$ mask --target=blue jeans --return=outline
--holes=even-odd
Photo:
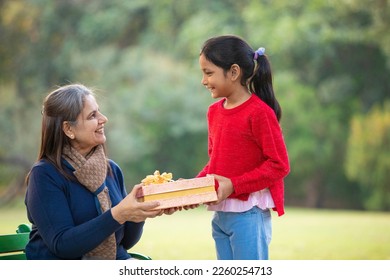
[[[212,235],[214,239],[217,253],[217,260],[266,260],[269,258],[268,249],[272,235],[272,231],[271,214],[269,209],[263,210],[257,207],[255,207],[245,212],[240,213],[230,212],[225,212],[215,211],[212,221]]]

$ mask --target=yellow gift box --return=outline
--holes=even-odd
[[[175,207],[181,207],[196,204],[202,204],[215,201],[217,200],[217,195],[215,189],[214,177],[211,176],[189,179],[185,179],[159,184],[153,184],[142,186],[137,199],[142,202],[151,201],[157,201],[161,204],[155,209],[165,209]]]

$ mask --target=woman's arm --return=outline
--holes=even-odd
[[[111,211],[108,211],[79,225],[75,225],[75,210],[71,208],[71,205],[83,205],[88,197],[80,196],[71,196],[72,201],[68,201],[70,191],[69,186],[65,178],[51,166],[48,164],[34,167],[31,173],[26,196],[26,202],[29,219],[38,229],[39,233],[50,251],[61,258],[70,259],[79,258],[97,246],[111,234],[122,226],[112,217]],[[97,211],[94,209],[88,209],[92,211]]]

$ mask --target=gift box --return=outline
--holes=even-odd
[[[214,176],[208,176],[205,177],[189,179],[185,179],[159,184],[153,184],[142,186],[137,196],[139,201],[157,201],[161,204],[155,209],[162,209],[186,206],[196,204],[201,204],[216,201],[217,199],[217,195],[215,189]]]

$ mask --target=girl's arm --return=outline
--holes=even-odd
[[[263,157],[265,160],[257,167],[239,176],[230,178],[234,187],[234,191],[236,194],[249,193],[257,191],[271,186],[276,182],[281,180],[288,175],[290,169],[287,151],[286,147],[280,126],[272,110],[265,110],[264,112],[253,117],[252,124],[253,135],[263,152]]]

